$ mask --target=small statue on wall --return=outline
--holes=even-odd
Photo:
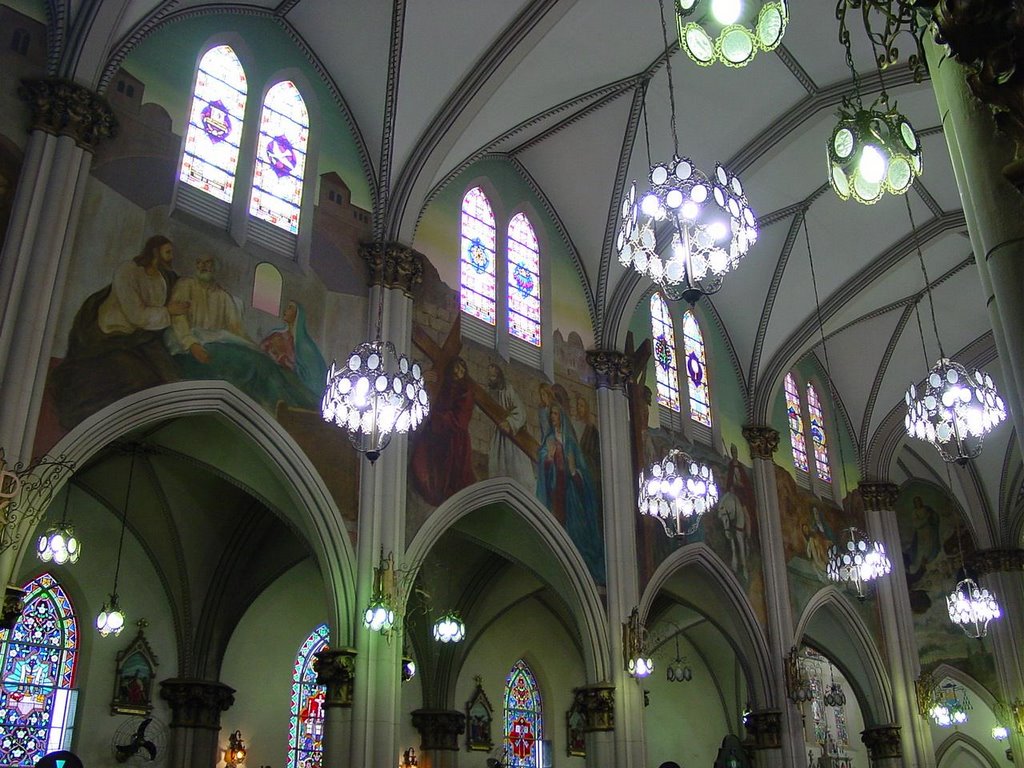
[[[473,678],[476,684],[473,694],[466,705],[466,717],[467,751],[490,751],[493,747],[491,728],[493,717],[493,709],[482,687],[482,677],[478,675]]]
[[[111,714],[148,715],[152,709],[152,688],[158,661],[144,635],[144,630],[148,623],[144,618],[137,621],[138,633],[128,646],[117,654],[113,698],[111,704]]]

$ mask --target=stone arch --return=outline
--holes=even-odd
[[[961,732],[954,732],[941,743],[936,751],[936,764],[938,768],[948,768],[965,765],[958,759],[965,757],[981,768],[999,768],[999,764],[985,748],[975,739]]]
[[[700,588],[693,590],[691,605],[706,616],[732,644],[745,669],[749,688],[756,708],[769,708],[779,704],[773,701],[770,657],[764,632],[737,577],[706,544],[700,543],[679,548],[672,553],[656,568],[640,600],[639,611],[641,621],[645,621],[657,595],[673,577],[685,570],[693,571]]]
[[[307,457],[290,436],[272,416],[232,386],[222,381],[186,381],[155,387],[122,399],[91,416],[75,427],[50,450],[51,455],[62,456],[79,467],[115,440],[146,425],[188,417],[207,415],[224,420],[231,429],[245,438],[251,457],[263,462],[263,467],[283,489],[285,503],[276,503],[264,493],[247,484],[247,478],[234,474],[232,467],[221,467],[227,477],[263,500],[304,538],[312,550],[323,575],[332,628],[345,644],[352,643],[355,611],[355,555],[340,512],[323,481]],[[25,537],[18,555],[18,562],[32,546]]]
[[[941,663],[929,672],[931,677],[937,684],[948,678],[959,684],[965,688],[972,694],[979,697],[994,714],[1000,710],[1000,704],[997,697],[983,684],[976,678],[957,667],[947,663]]]
[[[847,679],[857,696],[867,727],[889,724],[895,722],[891,685],[881,656],[870,633],[853,606],[835,586],[827,586],[813,596],[806,607],[796,629],[794,644],[798,646],[806,639],[816,648],[825,653]]]
[[[510,547],[507,540],[501,540],[499,526],[481,526],[473,531],[496,550],[523,564],[548,581],[567,603],[579,624],[588,682],[599,682],[610,678],[608,641],[605,630],[607,620],[596,585],[582,557],[565,530],[532,493],[524,492],[523,486],[510,478],[499,477],[477,483],[449,498],[430,515],[408,546],[405,561],[413,574],[418,571],[429,552],[445,533],[457,523],[481,508],[499,504],[510,512],[510,522],[527,526],[532,540],[527,546]]]

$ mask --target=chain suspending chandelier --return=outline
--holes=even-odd
[[[760,52],[771,52],[780,44],[789,20],[787,0],[675,0],[675,6],[680,48],[697,64],[709,66],[717,62],[733,67],[744,67]]]
[[[669,537],[680,538],[692,533],[699,522],[700,516],[715,506],[719,498],[719,490],[708,465],[701,464],[679,449],[672,449],[664,459],[653,464],[641,478],[638,502],[640,514],[658,518]]]

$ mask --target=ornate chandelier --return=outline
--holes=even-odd
[[[436,621],[433,627],[433,640],[443,643],[457,643],[462,641],[465,637],[465,626],[458,611],[452,611],[445,614]]]
[[[869,538],[866,533],[854,527],[844,530],[846,540],[840,545],[832,544],[829,549],[826,572],[829,579],[834,582],[850,585],[861,599],[866,597],[868,584],[872,581],[888,574],[891,569],[891,563],[882,544]]]
[[[364,613],[364,626],[372,631],[388,633],[395,623],[394,594],[395,579],[393,554],[385,557],[382,549],[379,564],[374,569],[373,585],[371,599]]]
[[[654,661],[647,651],[647,630],[640,621],[638,608],[634,607],[627,621],[623,623],[623,653],[625,660],[625,667],[628,674],[636,678],[647,678],[654,670]]]
[[[39,560],[45,563],[53,562],[58,565],[73,564],[78,561],[81,551],[81,542],[75,535],[73,526],[67,522],[67,516],[71,487],[70,482],[67,487],[61,521],[47,529],[45,533],[38,539],[36,553]]]
[[[972,373],[959,363],[942,357],[931,370],[920,389],[912,383],[905,396],[908,413],[904,422],[909,435],[932,443],[945,461],[963,464],[981,454],[984,436],[1007,417],[1006,406],[996,390],[991,376],[977,369]]]
[[[638,506],[641,514],[657,518],[662,524],[668,537],[679,538],[691,533],[699,521],[699,517],[718,503],[719,493],[710,468],[696,461],[679,449],[672,449],[664,459],[652,465],[648,471],[640,480]]]
[[[768,52],[774,50],[780,43],[789,20],[787,0],[676,0],[675,4],[680,46],[694,62],[704,67],[718,62],[734,67],[741,67],[750,62],[759,51]]]
[[[927,713],[939,727],[951,727],[955,725],[962,725],[968,721],[968,710],[973,708],[966,690],[954,682],[947,682],[933,691],[933,702]]]
[[[986,636],[989,622],[1001,616],[1001,610],[993,594],[988,589],[980,587],[972,578],[965,578],[959,582],[946,599],[950,620],[962,629],[969,637],[980,639]]]

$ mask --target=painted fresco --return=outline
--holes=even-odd
[[[553,332],[555,377],[552,383],[540,371],[515,361],[504,361],[491,349],[462,336],[459,294],[442,282],[432,263],[426,262],[424,280],[414,300],[413,344],[423,365],[432,407],[428,418],[411,439],[407,532],[410,539],[434,508],[459,491],[479,481],[494,477],[511,477],[537,497],[566,529],[597,582],[605,583],[599,442],[596,420],[596,396],[582,341],[576,332],[565,339],[559,329]]]
[[[957,508],[945,492],[932,484],[920,481],[912,481],[902,486],[896,505],[896,511],[911,607],[922,670],[930,671],[944,662],[956,667],[975,678],[991,691],[998,690],[993,658],[986,645],[969,638],[949,621],[945,597],[963,576],[961,551],[968,556],[975,548],[967,527],[961,525],[959,543],[957,537]]]

